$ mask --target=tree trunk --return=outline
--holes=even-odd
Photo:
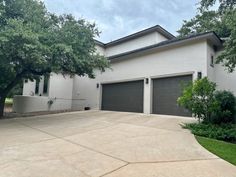
[[[0,98],[0,118],[3,117],[4,112],[4,108],[5,104],[6,95],[1,95]]]

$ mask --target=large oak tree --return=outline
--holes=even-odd
[[[49,13],[42,2],[37,0],[0,0],[0,118],[3,114],[5,99],[10,90],[11,90],[20,82],[24,79],[39,79],[40,76],[46,75],[52,72],[72,75],[76,74],[81,76],[85,75],[94,78],[94,70],[97,69],[103,71],[109,66],[108,60],[96,53],[95,44],[93,38],[100,33],[94,24],[89,23],[83,19],[76,20],[72,15],[55,16],[55,14]]]
[[[224,45],[224,49],[220,56],[217,59],[216,63],[222,63],[226,67],[229,72],[234,72],[236,65],[236,0],[201,0],[199,4],[198,13],[195,17],[188,21],[185,20],[183,25],[179,31],[180,36],[185,36],[194,33],[198,33],[210,31],[214,31],[220,36],[218,37],[224,38],[225,42]],[[215,8],[211,8],[218,2],[219,6],[217,10],[212,10]]]

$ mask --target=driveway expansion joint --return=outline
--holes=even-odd
[[[129,165],[131,163],[128,163],[115,169],[100,176],[98,177],[104,177],[105,176],[113,173]]]
[[[184,162],[199,161],[204,161],[213,160],[217,160],[221,159],[217,157],[215,158],[211,158],[197,159],[193,159],[179,160],[175,160],[161,161],[150,161],[146,162],[148,161],[144,162],[129,162],[129,164],[148,164],[163,163],[169,163]]]
[[[55,137],[55,139],[59,139],[75,145],[79,146],[91,151],[102,154],[103,155],[107,156],[114,159],[121,161],[125,163],[130,163],[126,161],[125,160],[121,159],[118,158],[104,153],[88,147],[75,142],[69,140],[62,137],[60,137],[54,134],[50,133],[47,132],[37,128],[33,127],[32,127],[21,122],[18,123],[21,124],[25,126],[41,132],[51,136]]]
[[[68,142],[82,147],[88,150],[101,154],[109,157],[123,162],[126,163],[131,163],[129,162],[128,162],[122,159],[109,155],[104,153],[100,151],[98,151],[94,149],[80,144],[66,139],[62,138],[63,140]]]

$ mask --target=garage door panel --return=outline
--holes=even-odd
[[[141,81],[137,81],[118,83],[108,84],[104,84],[102,90],[102,110],[120,111],[129,112],[143,112],[143,87],[144,83],[142,79]]]
[[[182,89],[182,85],[186,83],[188,83],[192,81],[192,75],[188,75],[184,76],[173,77],[154,79],[153,82],[153,113],[156,114],[176,115],[181,116],[191,116],[191,113],[186,110],[183,108],[178,106],[177,104],[177,100],[180,95],[181,95]]]

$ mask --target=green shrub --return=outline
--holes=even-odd
[[[194,135],[206,137],[215,139],[220,140],[236,143],[236,124],[223,124],[219,125],[213,124],[207,124],[201,123],[199,124],[194,123],[190,124],[186,124],[182,127],[190,130]]]
[[[203,122],[208,123],[218,124],[225,123],[233,123],[235,118],[236,110],[236,101],[235,97],[232,92],[226,91],[216,91],[216,85],[215,83],[210,81],[205,77],[205,78],[197,80],[195,82],[188,85],[184,87],[181,97],[179,97],[177,101],[179,105],[187,109],[192,112],[194,116],[200,120],[203,120]]]
[[[217,91],[215,94],[215,98],[219,105],[218,109],[213,115],[212,122],[217,124],[226,123],[233,123],[236,111],[236,101],[235,97],[232,92],[226,91]]]
[[[210,122],[213,113],[217,110],[218,110],[218,106],[219,106],[215,98],[216,84],[212,82],[210,82],[205,76],[205,78],[197,80],[192,84],[187,85],[183,90],[181,97],[179,97],[177,101],[179,105],[187,109],[192,112],[194,116],[198,118],[200,123],[201,118],[204,122]]]

